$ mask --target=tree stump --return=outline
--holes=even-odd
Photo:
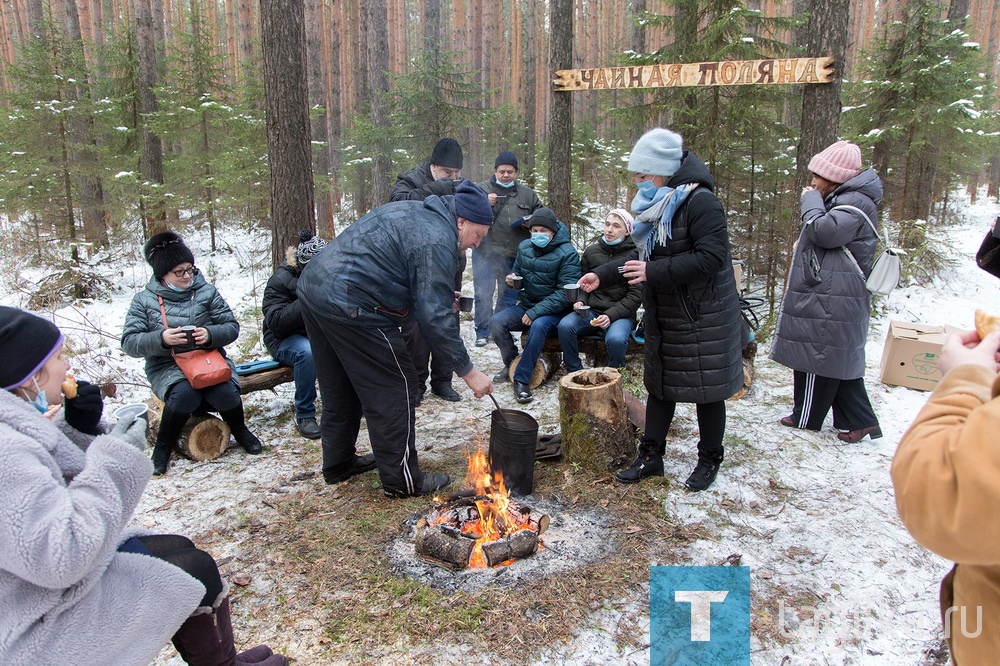
[[[231,429],[224,421],[210,414],[193,414],[189,418],[182,431],[178,448],[183,455],[193,460],[200,461],[212,460],[222,455],[230,442]]]
[[[559,381],[560,424],[564,459],[603,473],[620,467],[635,455],[634,429],[630,421],[620,372],[612,368],[591,368],[567,374]]]
[[[547,353],[543,353],[539,357],[531,376],[528,385],[530,389],[535,389],[545,381],[553,376],[560,365],[560,358],[556,355]],[[509,368],[508,378],[512,381],[519,363],[523,357],[519,355],[511,364]]]

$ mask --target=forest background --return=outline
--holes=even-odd
[[[207,226],[216,252],[215,231],[220,224],[273,229],[272,266],[301,227],[312,227],[328,238],[386,198],[395,175],[426,160],[437,138],[456,136],[465,149],[465,176],[485,181],[498,151],[512,149],[520,159],[520,176],[571,225],[578,248],[585,245],[608,209],[626,204],[632,194],[623,159],[634,140],[652,125],[670,126],[709,167],[728,213],[733,254],[744,259],[746,280],[773,305],[779,296],[798,223],[797,203],[808,157],[841,136],[859,143],[887,186],[882,215],[892,243],[907,250],[907,280],[924,280],[938,263],[934,248],[926,243],[926,224],[949,214],[948,195],[958,184],[996,196],[1000,181],[1000,118],[996,90],[1000,77],[1000,6],[992,0],[760,0],[501,0],[486,3],[458,0],[11,0],[0,5],[0,202],[4,248],[53,270],[40,285],[23,285],[36,309],[99,293],[106,286],[93,266],[112,255],[133,251],[153,231]],[[833,84],[745,86],[553,93],[555,69],[825,55],[836,58],[838,79]]]

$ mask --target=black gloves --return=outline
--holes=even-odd
[[[431,182],[427,184],[422,188],[431,194],[440,195],[451,195],[455,194],[455,181],[451,179],[443,178]]]
[[[68,424],[75,429],[86,434],[93,435],[102,434],[99,427],[99,423],[103,412],[103,401],[99,386],[83,381],[78,381],[77,397],[72,399],[67,398],[64,403],[65,419]]]

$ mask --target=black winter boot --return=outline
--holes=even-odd
[[[173,448],[177,445],[183,428],[190,415],[174,411],[169,406],[164,405],[151,458],[154,468],[154,475],[158,476],[166,473]]]
[[[177,631],[172,638],[175,647],[186,663],[196,666],[240,666],[246,664],[257,664],[261,666],[287,666],[287,661],[281,654],[275,654],[266,646],[258,646],[240,654],[236,654],[233,635],[227,586],[212,607],[204,606],[198,608]]]
[[[225,422],[231,427],[232,434],[238,443],[250,454],[260,454],[262,451],[262,446],[260,440],[250,431],[245,422],[245,415],[242,400],[238,406],[228,410],[220,411],[220,415]]]
[[[663,476],[664,470],[662,457],[665,447],[665,443],[661,444],[645,438],[640,441],[636,459],[630,467],[615,473],[615,479],[621,483],[637,483],[644,478],[652,476]]]
[[[717,476],[722,461],[699,456],[698,462],[692,473],[685,482],[687,489],[693,492],[697,492],[705,490],[713,484]]]

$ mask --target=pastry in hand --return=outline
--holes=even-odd
[[[1000,332],[1000,317],[991,314],[981,309],[975,309],[975,322],[976,330],[981,340],[985,338],[990,332]]]
[[[589,324],[593,327],[597,327],[598,325],[598,319],[600,318],[595,318],[591,320],[590,320]]]
[[[61,388],[63,395],[68,399],[76,399],[78,388],[77,383],[73,375],[67,374],[64,382],[62,383]]]

